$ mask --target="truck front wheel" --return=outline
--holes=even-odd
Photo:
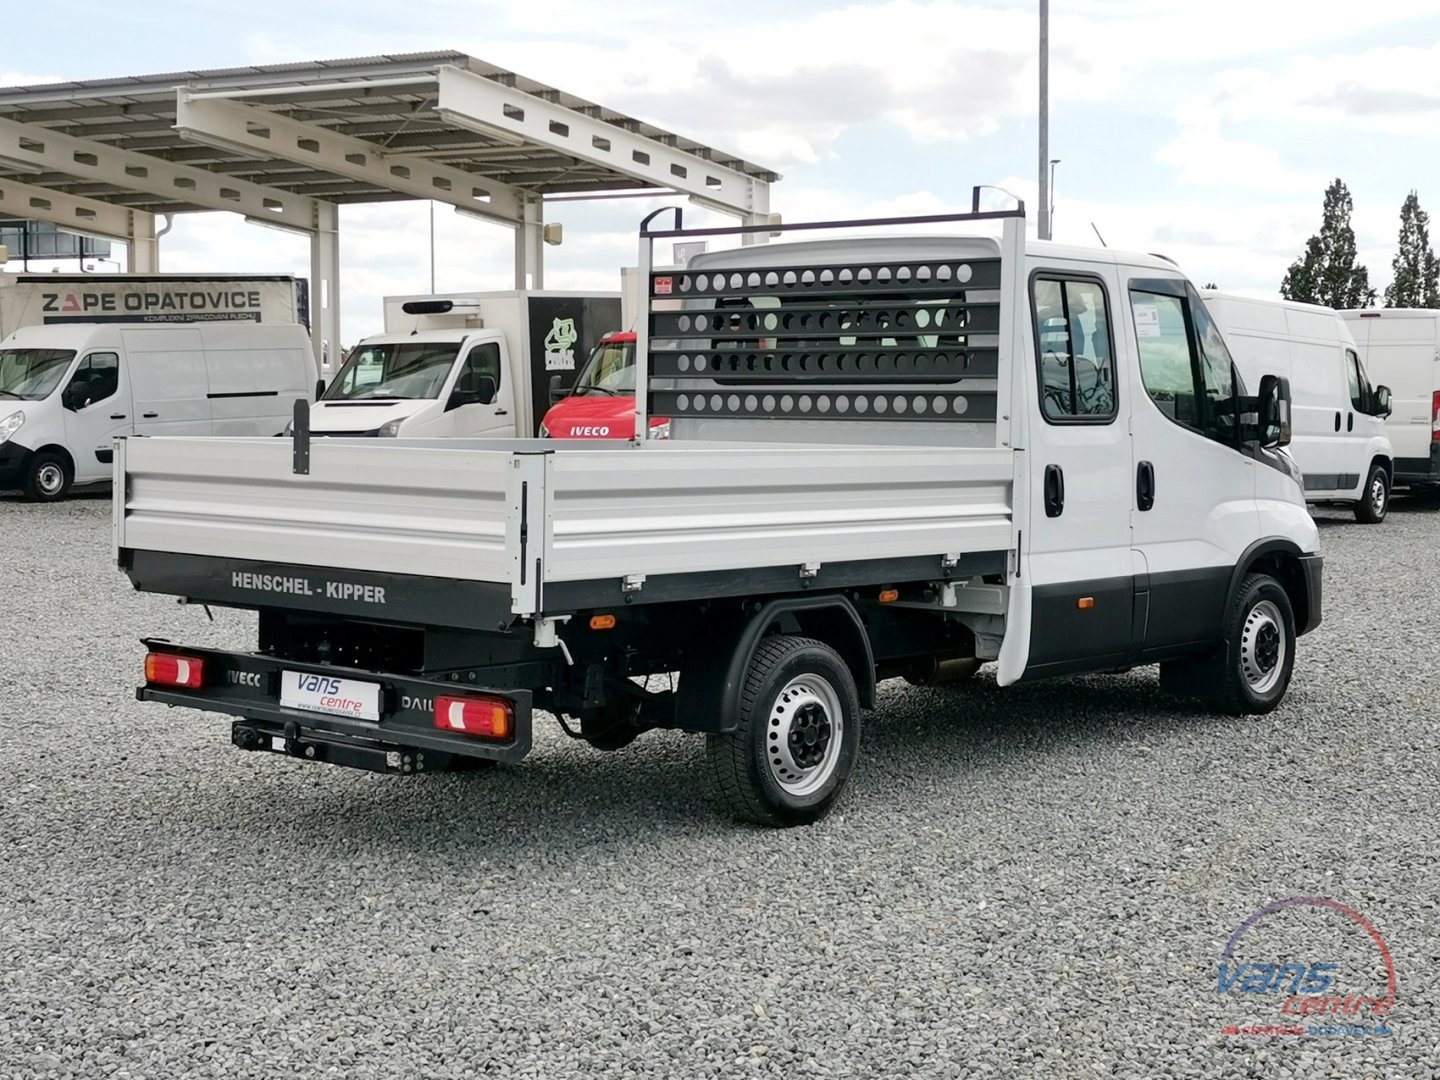
[[[1374,524],[1382,523],[1387,513],[1390,490],[1389,476],[1382,464],[1376,463],[1371,469],[1359,501],[1354,504],[1353,513],[1359,523]]]
[[[1250,574],[1243,578],[1226,611],[1223,643],[1209,656],[1161,663],[1160,688],[1179,695],[1198,697],[1233,715],[1268,713],[1279,704],[1289,685],[1295,660],[1296,638],[1293,611],[1287,592],[1275,578],[1262,574]]]
[[[822,642],[794,636],[778,636],[763,640],[756,648],[743,682],[737,727],[730,733],[708,735],[707,766],[717,804],[738,819],[765,825],[785,827],[812,823],[828,812],[840,794],[854,766],[859,742],[859,700],[853,676],[837,652]]]

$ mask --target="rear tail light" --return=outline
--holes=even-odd
[[[1440,442],[1440,391],[1434,391],[1432,398],[1432,442]]]
[[[485,738],[508,739],[514,730],[514,707],[510,701],[497,698],[475,696],[435,698],[435,728]]]
[[[194,688],[200,688],[204,682],[204,661],[197,658],[153,652],[147,654],[145,661],[145,680],[150,684]]]

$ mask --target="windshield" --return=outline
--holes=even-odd
[[[460,342],[408,342],[400,343],[360,345],[353,351],[322,397],[325,401],[369,399],[433,399],[438,397],[459,351]]]
[[[19,398],[27,400],[42,400],[55,390],[76,355],[75,350],[47,349],[0,349],[0,397]]]
[[[602,342],[589,357],[577,380],[572,393],[579,395],[594,393],[607,393],[613,395],[633,395],[635,390],[634,342],[606,343]]]

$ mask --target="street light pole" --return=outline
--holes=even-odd
[[[1048,140],[1049,103],[1048,98],[1048,30],[1049,0],[1039,0],[1039,111],[1038,115],[1039,137],[1039,198],[1037,238],[1049,241],[1051,234],[1050,211],[1050,198],[1048,188],[1049,149]]]
[[[1049,164],[1049,192],[1048,225],[1049,232],[1053,237],[1054,202],[1055,194],[1055,167],[1060,163],[1060,159],[1050,159]]]

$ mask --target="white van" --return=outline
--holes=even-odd
[[[1386,428],[1390,390],[1372,386],[1346,322],[1331,308],[1291,301],[1258,299],[1208,291],[1202,293],[1206,306],[1221,329],[1242,377],[1252,385],[1265,373],[1281,374],[1289,378],[1292,397],[1292,441],[1288,450],[1303,473],[1306,498],[1311,502],[1339,502],[1351,505],[1358,521],[1376,524],[1384,519],[1394,478],[1395,455]]]
[[[219,321],[193,324],[143,325],[110,323],[25,326],[0,343],[0,490],[17,489],[42,502],[62,498],[73,485],[109,481],[115,437],[130,435],[192,435],[277,436],[284,428],[298,398],[314,400],[316,373],[309,335],[302,326]]]
[[[1395,480],[1410,485],[1440,486],[1440,311],[1429,309],[1366,309],[1340,312],[1355,338],[1360,355],[1376,379],[1384,382],[1392,389],[1392,412],[1388,422],[1389,436],[1395,448]]]

